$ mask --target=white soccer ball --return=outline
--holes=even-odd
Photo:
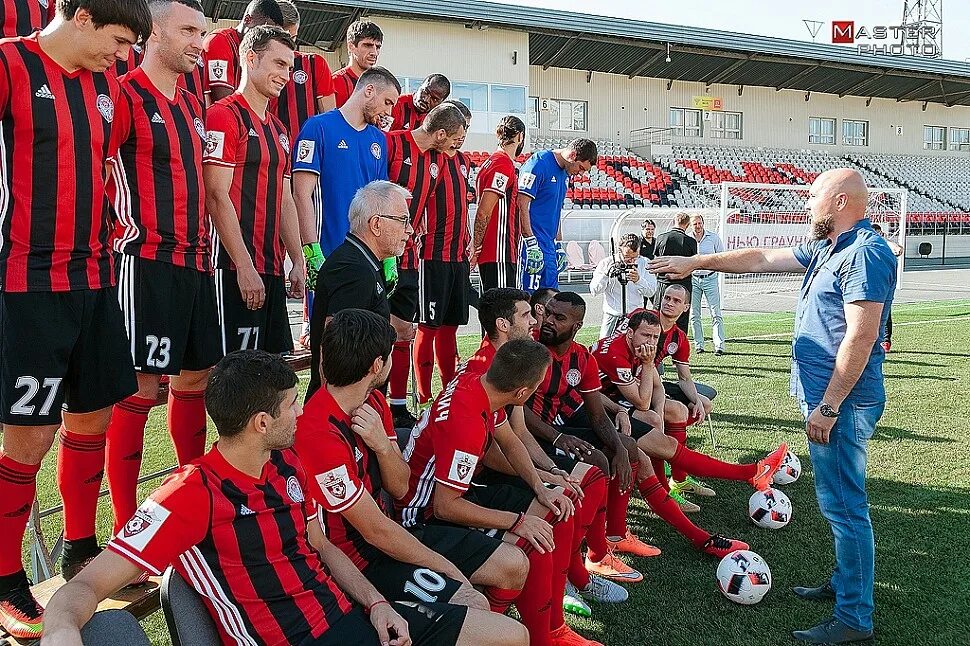
[[[717,578],[719,587],[723,595],[733,602],[744,605],[752,605],[760,602],[771,588],[771,573],[769,567],[759,555],[749,550],[737,550],[723,557],[717,569]]]
[[[780,529],[788,524],[792,515],[792,505],[790,500],[781,490],[769,488],[763,491],[757,491],[749,498],[749,517],[759,527],[770,529]]]
[[[779,468],[773,476],[773,483],[777,485],[786,485],[795,482],[800,476],[802,469],[800,460],[796,454],[789,450],[786,455]]]

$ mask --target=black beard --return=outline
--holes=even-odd
[[[827,216],[817,219],[813,219],[811,227],[811,236],[813,240],[821,240],[826,238],[831,234],[834,229],[834,224],[831,216]]]
[[[549,328],[540,328],[538,340],[546,346],[559,346],[570,338],[570,334],[564,334],[557,337],[554,331]]]
[[[517,157],[522,154],[522,153],[524,149],[524,140],[517,146],[516,150],[515,157]]]

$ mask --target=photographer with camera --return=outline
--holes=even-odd
[[[641,238],[635,234],[627,234],[620,238],[618,248],[613,245],[613,254],[599,262],[594,271],[590,286],[590,290],[593,295],[604,294],[603,315],[600,338],[606,338],[614,332],[617,324],[624,316],[642,305],[644,298],[652,297],[657,292],[657,280],[647,269],[648,259],[640,255]]]

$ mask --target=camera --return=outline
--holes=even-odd
[[[629,282],[629,273],[637,268],[635,264],[618,263],[614,263],[609,272],[609,277],[617,279],[623,286]]]

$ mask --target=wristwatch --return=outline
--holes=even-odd
[[[828,404],[823,402],[819,405],[818,409],[821,415],[828,418],[836,418],[839,416],[840,412],[834,409]]]

